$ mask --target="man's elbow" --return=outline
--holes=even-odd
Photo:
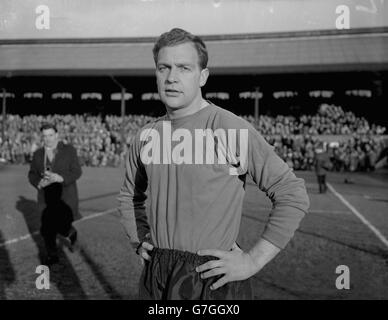
[[[302,211],[306,214],[307,214],[310,206],[310,200],[307,191],[303,181],[303,185],[302,185],[295,189],[294,190],[291,194],[292,198],[293,196],[293,202],[292,200],[293,206],[294,206]]]
[[[310,206],[310,201],[305,184],[303,179],[299,179],[291,183],[286,185],[286,187],[281,189],[274,193],[272,201],[275,206],[288,206],[293,207],[302,211],[306,214]]]
[[[73,180],[75,181],[79,179],[82,175],[82,169],[80,167],[76,167],[78,168],[75,168],[72,172],[69,177],[71,176],[71,179],[68,180]]]
[[[306,213],[307,213],[310,206],[310,200],[307,191],[304,182],[300,184],[298,188],[295,188],[291,195],[294,198],[293,203],[299,208]]]

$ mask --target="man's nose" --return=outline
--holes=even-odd
[[[177,72],[175,68],[171,68],[169,71],[168,76],[166,80],[168,81],[166,82],[176,82],[178,78],[177,76]]]

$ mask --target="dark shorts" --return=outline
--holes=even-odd
[[[139,291],[139,299],[146,300],[245,300],[249,300],[253,299],[251,280],[238,281],[230,282],[215,290],[211,290],[210,286],[224,275],[203,279],[200,278],[200,273],[196,272],[195,268],[208,261],[218,259],[210,256],[200,256],[194,253],[177,250],[154,248],[151,253],[151,260],[146,262],[140,278]]]

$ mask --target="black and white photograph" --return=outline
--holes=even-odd
[[[154,300],[141,311],[151,319],[166,316],[176,318],[224,315],[242,316],[243,301],[296,300],[388,300],[388,6],[384,0],[0,0],[0,300]],[[187,305],[159,303],[165,301],[198,301]]]

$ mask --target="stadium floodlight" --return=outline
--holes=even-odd
[[[102,100],[102,94],[97,92],[86,92],[81,94],[81,100],[86,100],[91,99]]]
[[[117,101],[121,100],[122,96],[122,93],[120,92],[116,92],[111,94],[111,100],[117,100]],[[133,94],[131,93],[127,93],[127,91],[124,95],[124,99],[126,100],[130,100],[133,99]]]
[[[257,96],[260,100],[263,96],[263,93],[261,92],[252,91],[254,92],[248,91],[244,91],[246,92],[240,92],[239,94],[239,98],[242,99],[255,99]]]
[[[10,92],[6,92],[5,95],[6,98],[15,98],[15,94]],[[4,94],[1,92],[0,93],[0,98],[2,98]]]
[[[298,96],[298,92],[292,91],[275,91],[277,92],[273,92],[273,96],[275,99],[284,98],[292,98]]]
[[[209,92],[204,96],[209,99],[216,98],[222,100],[229,100],[230,96],[229,93],[223,92]]]
[[[353,96],[364,97],[371,98],[372,96],[372,91],[370,90],[358,89],[354,89],[352,90],[346,90],[345,94],[349,96]]]
[[[39,92],[26,92],[23,94],[23,98],[28,99],[42,99],[43,97],[43,93]]]
[[[324,98],[331,98],[333,96],[334,92],[330,90],[314,90],[309,92],[309,96],[315,98],[323,97]]]
[[[143,93],[141,96],[141,100],[145,101],[152,100],[160,100],[160,97],[158,93],[153,92],[151,93]]]
[[[53,93],[51,97],[53,99],[70,99],[71,101],[72,97],[72,93],[66,92],[55,92],[57,93]]]

